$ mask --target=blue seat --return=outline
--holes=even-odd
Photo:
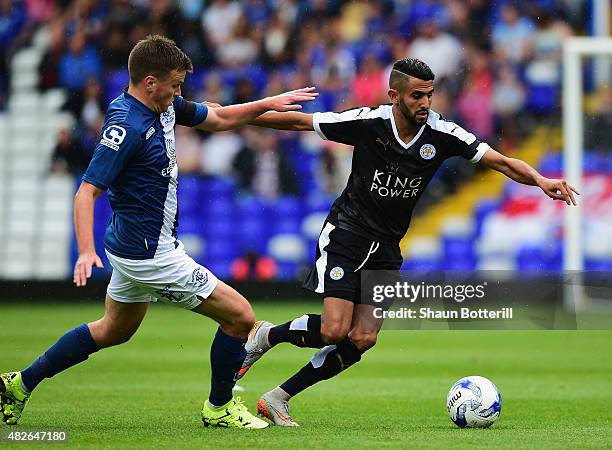
[[[226,197],[235,195],[236,191],[236,183],[232,180],[226,178],[220,177],[211,177],[202,183],[201,189],[205,190],[204,194],[212,195],[218,197]]]
[[[178,233],[191,233],[203,235],[206,234],[206,226],[204,221],[200,217],[192,215],[185,214],[181,214],[178,224]]]
[[[226,258],[220,258],[212,260],[207,258],[207,260],[201,263],[211,270],[218,278],[223,279],[229,279],[231,276],[231,267],[232,259]]]
[[[233,202],[225,199],[213,197],[209,199],[201,204],[201,212],[206,219],[206,220],[210,222],[218,220],[232,220],[235,218],[236,214]]]
[[[480,235],[482,230],[482,226],[485,219],[488,215],[498,210],[500,205],[500,201],[495,199],[496,200],[485,199],[487,200],[481,200],[476,207],[474,212],[475,228],[474,232],[476,237]]]
[[[116,69],[118,70],[112,71],[105,76],[104,91],[106,104],[108,104],[114,99],[122,93],[124,89],[129,83],[129,74],[127,69]]]
[[[294,197],[290,197],[286,196],[278,199],[272,207],[275,213],[278,218],[294,217],[301,218],[303,215],[303,209],[302,204],[298,199]]]
[[[555,111],[557,107],[557,86],[529,84],[528,87],[527,103],[526,108],[531,111],[538,114],[549,114]]]
[[[292,280],[296,278],[299,267],[298,263],[282,262],[278,262],[277,265],[278,272],[277,273],[277,279],[286,280]]]
[[[439,268],[443,270],[462,271],[470,271],[475,269],[477,264],[477,259],[472,255],[464,257],[456,257],[449,259],[447,258],[441,263]]]
[[[214,220],[207,221],[206,232],[211,239],[235,240],[238,231],[232,221],[218,219]]]
[[[268,240],[271,233],[266,221],[262,220],[262,218],[258,216],[250,220],[247,218],[240,221],[236,227],[237,234],[235,238],[240,246],[242,254],[248,251],[254,251],[260,254],[266,253],[265,252]]]
[[[401,268],[403,270],[414,270],[419,271],[419,270],[423,271],[436,270],[440,269],[440,264],[438,260],[430,259],[411,259],[404,261],[404,262]]]
[[[301,230],[301,220],[297,217],[286,217],[284,218],[278,218],[274,223],[272,227],[273,231],[273,234],[282,234],[286,233],[295,234],[300,234]]]
[[[561,153],[551,153],[553,154],[548,154],[543,157],[538,166],[540,171],[544,174],[560,174],[563,170],[563,157]]]
[[[585,270],[590,271],[602,271],[607,272],[612,271],[612,260],[598,259],[585,259]]]
[[[239,249],[237,244],[234,240],[228,239],[222,239],[210,237],[207,242],[206,251],[206,258],[210,263],[215,262],[218,260],[231,260],[239,256]]]
[[[452,260],[468,258],[474,258],[474,247],[473,240],[468,238],[444,237],[442,241],[445,258],[446,262]]]
[[[335,199],[333,196],[319,192],[313,192],[306,197],[305,208],[305,213],[308,214],[314,212],[328,212]]]

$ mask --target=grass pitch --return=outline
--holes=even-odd
[[[94,354],[88,361],[44,382],[37,388],[19,425],[9,430],[68,430],[68,443],[56,445],[60,448],[98,449],[149,448],[399,448],[611,448],[612,436],[612,331],[383,331],[375,348],[364,356],[362,362],[335,378],[309,389],[291,401],[293,416],[303,425],[297,429],[272,428],[252,431],[202,428],[199,412],[209,389],[209,347],[216,327],[209,319],[164,305],[152,305],[139,333],[127,344]],[[103,305],[64,303],[40,305],[0,304],[0,371],[23,369],[68,329],[101,316]],[[485,375],[497,385],[503,396],[502,416],[491,429],[459,429],[446,417],[445,398],[451,383],[466,375]],[[239,394],[252,410],[260,394],[279,384],[307,362],[313,351],[281,345],[265,356],[240,383],[245,390]],[[258,318],[279,322],[321,309],[317,303],[254,303]],[[2,441],[0,447],[27,448],[29,444]],[[0,435],[5,437],[9,428],[0,424]]]

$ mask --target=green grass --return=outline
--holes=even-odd
[[[303,426],[298,429],[273,428],[259,431],[203,429],[199,415],[202,402],[207,398],[209,374],[208,353],[215,326],[209,319],[163,305],[152,305],[139,333],[126,345],[101,351],[86,362],[42,383],[37,389],[17,429],[37,430],[68,429],[70,442],[57,448],[257,448],[601,448],[612,446],[612,331],[383,331],[376,348],[366,354],[361,363],[336,378],[316,385],[291,401],[294,416]],[[0,370],[22,369],[72,326],[99,317],[103,305],[57,303],[44,305],[0,304]],[[490,430],[458,430],[447,417],[444,400],[451,384],[462,376],[479,374],[492,379],[502,392],[504,401],[501,417]],[[252,410],[260,394],[285,380],[308,360],[313,351],[282,345],[270,352],[240,384],[246,389],[240,394]],[[258,317],[283,322],[306,312],[318,312],[319,304],[289,303],[254,303]]]

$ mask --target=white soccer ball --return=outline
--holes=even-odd
[[[471,428],[485,428],[489,427],[496,421],[500,414],[502,405],[502,398],[500,393],[496,386],[488,379],[480,376],[469,376],[461,379],[454,383],[449,392],[447,398],[447,408],[450,419],[460,428],[470,427]]]

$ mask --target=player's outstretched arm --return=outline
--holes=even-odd
[[[90,278],[92,273],[92,267],[103,268],[102,262],[95,250],[93,233],[94,211],[94,203],[103,191],[90,183],[83,181],[80,186],[75,196],[74,203],[74,223],[79,255],[74,268],[73,281],[77,287],[85,286],[88,278]]]
[[[541,188],[546,195],[555,200],[560,200],[564,201],[569,205],[576,205],[576,200],[574,194],[580,195],[578,191],[564,179],[552,179],[544,177],[535,169],[523,161],[515,158],[509,158],[490,148],[484,154],[480,161],[483,165],[500,172],[512,179],[523,184],[537,186]]]
[[[285,112],[301,110],[300,102],[311,101],[315,99],[318,95],[313,87],[306,88],[298,89],[274,96],[265,98],[257,101],[215,108],[213,107],[209,108],[207,117],[202,123],[196,126],[196,128],[207,131],[223,131],[233,129],[247,124],[262,114],[268,111]]]
[[[313,115],[299,112],[290,112],[280,113],[271,111],[258,116],[257,118],[250,122],[250,125],[255,125],[261,127],[283,130],[302,131],[314,131],[313,120]]]

